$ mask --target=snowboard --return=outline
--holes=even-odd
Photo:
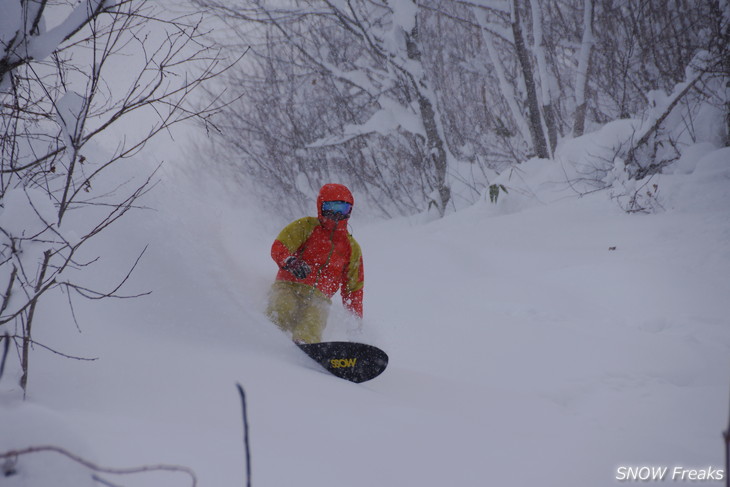
[[[368,381],[380,375],[388,365],[388,356],[383,350],[371,345],[353,342],[334,341],[309,344],[296,344],[299,348],[334,376],[357,383]]]

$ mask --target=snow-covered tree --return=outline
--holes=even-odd
[[[209,151],[259,188],[262,199],[274,195],[279,205],[294,202],[298,213],[321,183],[330,178],[349,182],[385,215],[417,212],[433,201],[443,210],[447,201],[471,202],[485,194],[492,173],[534,157],[552,158],[561,138],[578,136],[616,118],[644,118],[650,100],[658,90],[668,93],[685,80],[685,71],[699,51],[710,50],[716,59],[722,59],[727,3],[723,0],[690,3],[679,0],[637,2],[596,2],[592,0],[469,0],[337,1],[316,0],[283,2],[198,0],[201,9],[217,13],[236,35],[222,38],[240,51],[251,45],[249,63],[225,83],[229,88],[243,91],[241,101],[220,124],[219,140]],[[704,77],[690,92],[706,98],[718,89],[703,90]]]
[[[255,1],[227,2],[196,0],[202,9],[215,12],[235,30],[242,46],[252,46],[248,64],[230,78],[229,86],[245,86],[245,92],[241,102],[221,124],[221,138],[236,150],[222,157],[235,161],[247,173],[257,175],[268,193],[283,191],[304,201],[304,195],[329,178],[338,177],[372,195],[372,202],[394,201],[396,205],[382,205],[383,212],[393,215],[434,204],[442,214],[450,200],[447,172],[450,156],[439,112],[439,102],[424,64],[418,5],[412,1],[336,1],[267,3]]]
[[[141,1],[83,0],[74,7],[42,1],[1,0],[0,11],[0,235],[0,334],[7,334],[18,348],[22,371],[21,386],[27,388],[31,347],[52,347],[34,340],[35,315],[42,298],[53,291],[65,293],[71,306],[73,295],[89,298],[121,297],[120,290],[128,276],[121,275],[105,289],[97,289],[85,276],[101,256],[87,253],[88,243],[133,208],[140,207],[139,198],[152,187],[154,167],[142,174],[119,170],[154,135],[185,119],[206,117],[212,108],[192,109],[185,102],[196,88],[216,74],[216,54],[203,44],[197,19],[154,20],[156,11]],[[139,135],[111,134],[118,122],[140,112],[154,113],[154,121]],[[103,135],[117,145],[115,150],[107,151],[95,141]],[[46,19],[64,19],[52,28],[46,29]]]

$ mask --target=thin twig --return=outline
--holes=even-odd
[[[45,452],[54,452],[66,457],[92,471],[102,473],[114,475],[124,475],[163,471],[168,472],[178,472],[187,474],[191,479],[193,487],[197,487],[197,477],[194,471],[188,467],[175,465],[158,464],[129,468],[114,468],[102,467],[95,464],[60,447],[48,445],[46,446],[39,446],[16,450],[12,450],[0,453],[0,459],[5,458],[13,458],[24,455]]]
[[[248,423],[245,393],[243,387],[239,384],[236,385],[241,399],[243,422],[243,436],[245,452],[246,468],[246,486],[251,487],[251,470],[250,451],[248,429]]]
[[[70,359],[81,361],[94,361],[98,360],[98,357],[83,357],[75,356],[63,353],[39,342],[35,340],[30,340],[29,343],[32,347],[39,347],[59,356]],[[14,335],[10,337],[15,341],[22,340],[22,336]]]
[[[10,342],[10,336],[7,331],[0,341],[4,342],[3,348],[2,359],[0,359],[0,380],[4,373],[5,365],[7,357],[9,352]]]
[[[725,442],[725,463],[726,467],[725,469],[726,487],[730,487],[730,474],[729,476],[730,470],[730,417],[729,417],[727,429],[723,433],[724,438]]]

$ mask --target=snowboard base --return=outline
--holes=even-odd
[[[384,371],[388,363],[388,356],[383,350],[371,345],[353,342],[334,341],[309,344],[296,344],[299,348],[334,376],[356,383],[372,380]]]

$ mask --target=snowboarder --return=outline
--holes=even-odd
[[[269,318],[283,330],[290,333],[296,343],[316,343],[321,341],[333,295],[340,289],[343,306],[360,319],[363,315],[363,290],[364,280],[362,254],[359,245],[347,230],[347,223],[355,201],[348,188],[340,184],[325,184],[320,190],[317,200],[318,217],[304,217],[289,224],[280,233],[272,245],[271,254],[279,269],[270,293],[267,311]]]

